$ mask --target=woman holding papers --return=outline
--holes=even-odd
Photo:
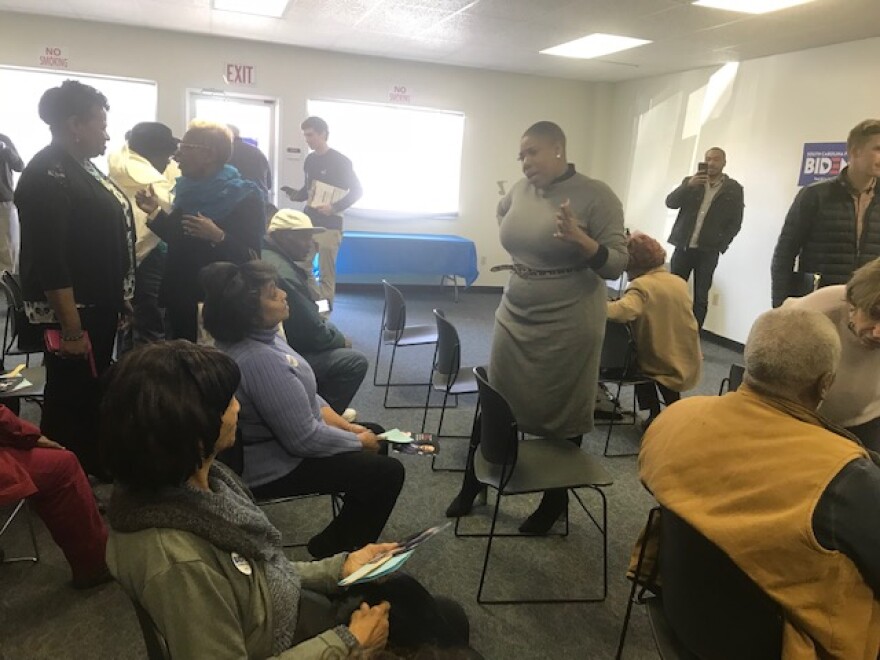
[[[160,304],[167,308],[167,322],[172,337],[197,341],[197,307],[201,293],[198,283],[198,274],[201,268],[215,261],[244,262],[259,256],[265,227],[266,203],[265,193],[253,182],[243,179],[235,168],[227,164],[232,154],[232,134],[227,125],[195,120],[190,125],[179,144],[175,159],[179,164],[182,176],[176,181],[174,206],[170,214],[159,208],[159,200],[148,190],[137,195],[137,204],[148,216],[148,228],[168,244],[166,267],[159,295]]]
[[[467,645],[467,621],[457,604],[433,597],[411,577],[395,575],[380,584],[363,584],[344,592],[337,584],[377,556],[395,549],[397,544],[369,545],[349,554],[340,553],[318,562],[290,562],[283,553],[280,533],[268,520],[236,476],[214,457],[235,444],[239,405],[234,395],[242,377],[236,363],[222,352],[180,341],[153,344],[126,354],[112,372],[102,411],[102,437],[116,482],[108,515],[111,528],[107,551],[107,565],[128,595],[145,609],[167,643],[172,658],[235,658],[303,660],[345,658],[358,651],[368,655],[387,646],[403,650],[430,644],[438,646]]]
[[[523,432],[539,436],[570,439],[579,445],[583,434],[593,429],[593,412],[606,316],[606,279],[618,278],[627,264],[622,205],[608,185],[578,173],[566,158],[566,137],[558,125],[543,120],[530,127],[521,138],[519,156],[525,178],[517,182],[500,202],[497,210],[501,242],[512,258],[511,275],[497,312],[488,374],[492,385],[507,399]],[[538,510],[521,525],[521,532],[545,534],[567,508],[567,490],[547,491]],[[462,492],[447,512],[450,516],[467,514],[478,489],[469,474]]]
[[[206,297],[202,316],[206,330],[215,338],[217,347],[234,359],[243,373],[237,396],[241,404],[240,428],[244,457],[243,479],[259,499],[317,493],[345,493],[343,508],[337,517],[307,544],[309,552],[318,559],[377,540],[396,502],[404,480],[404,469],[398,460],[380,454],[379,426],[372,429],[343,420],[316,392],[315,375],[305,359],[288,346],[277,333],[278,326],[290,313],[284,291],[276,286],[277,272],[270,264],[254,260],[239,266],[229,263],[214,263],[201,272]]]

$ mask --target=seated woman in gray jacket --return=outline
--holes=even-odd
[[[370,583],[344,591],[336,583],[380,553],[396,548],[395,544],[375,544],[315,562],[290,562],[283,553],[280,533],[254,503],[249,492],[229,469],[213,459],[235,443],[239,404],[234,396],[241,375],[234,361],[219,351],[180,340],[153,344],[125,355],[112,372],[102,407],[101,438],[116,483],[109,511],[111,531],[107,549],[107,566],[129,596],[144,608],[167,643],[172,658],[317,660],[348,657],[356,648],[371,653],[389,644],[395,648],[467,646],[467,620],[461,608],[451,601],[433,597],[412,578],[397,574],[382,584]]]
[[[404,480],[404,469],[398,460],[379,453],[381,442],[372,429],[346,421],[317,394],[315,375],[308,363],[277,334],[277,326],[289,316],[285,292],[276,286],[277,271],[270,265],[257,260],[240,265],[223,262],[208,265],[201,274],[205,296],[203,324],[221,350],[235,360],[243,376],[236,395],[241,404],[240,431],[244,456],[243,479],[259,499],[316,493],[346,493],[341,513],[307,544],[312,557],[323,558],[377,540],[395,504]]]

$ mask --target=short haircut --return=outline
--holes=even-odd
[[[823,375],[836,372],[840,358],[841,344],[835,325],[823,314],[810,310],[786,308],[778,308],[761,314],[751,328],[744,351],[747,382],[765,393],[783,395],[787,393],[800,392],[816,383]]]
[[[59,127],[72,117],[84,120],[98,107],[109,111],[109,104],[107,98],[99,91],[93,87],[74,80],[66,80],[58,87],[48,89],[41,97],[38,106],[38,112],[41,119],[53,129]]]
[[[240,372],[234,360],[216,349],[195,345],[183,339],[150,344],[127,353],[109,371],[104,382],[106,390],[101,405],[100,438],[103,454],[116,481],[136,490],[154,491],[163,487],[181,485],[201,467],[205,458],[212,454],[222,426],[221,419],[240,383]]]
[[[326,137],[329,137],[329,127],[326,121],[319,117],[315,116],[309,116],[301,124],[301,130],[312,129],[317,133]]]
[[[558,125],[549,121],[539,121],[528,128],[522,136],[537,137],[546,139],[554,143],[561,145],[564,149],[566,145],[566,138],[564,133]]]
[[[194,119],[189,124],[187,128],[187,133],[195,134],[197,143],[210,147],[217,157],[217,159],[225,164],[230,160],[233,152],[233,134],[226,124],[198,119]]]
[[[847,139],[847,151],[850,152],[855,149],[861,147],[872,137],[876,135],[880,135],[880,120],[874,119],[866,119],[861,122],[851,129]]]
[[[719,147],[709,147],[711,148],[707,149],[705,153],[707,153],[711,151],[716,151],[720,152],[724,161],[726,162],[726,154],[725,150]]]
[[[855,271],[846,286],[846,300],[852,305],[874,319],[880,320],[880,257],[860,267]]]
[[[260,298],[262,289],[265,285],[278,279],[277,270],[271,265],[263,261],[255,260],[239,265],[227,262],[217,262],[209,265],[202,269],[200,279],[205,296],[202,313],[204,327],[216,340],[227,343],[235,343],[245,338],[249,332],[259,327],[261,304]]]
[[[632,277],[639,276],[664,264],[666,259],[666,252],[659,242],[647,234],[636,231],[629,238],[627,242],[627,248],[629,255],[627,270]]]

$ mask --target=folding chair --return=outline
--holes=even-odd
[[[236,429],[236,441],[233,446],[219,453],[216,458],[223,463],[239,476],[243,475],[244,467],[244,446],[242,441],[240,429]],[[321,492],[282,497],[261,499],[255,497],[255,503],[261,508],[324,496]],[[335,519],[341,508],[341,499],[343,495],[339,493],[330,493],[331,517]],[[306,547],[307,542],[288,543],[283,542],[281,547],[288,548]]]
[[[2,348],[2,355],[0,355],[0,369],[6,371],[6,356],[24,356],[26,366],[30,366],[30,355],[36,353],[42,354],[44,349],[39,336],[35,333],[26,333],[34,337],[22,337],[22,331],[30,328],[24,309],[24,302],[20,286],[14,275],[4,270],[0,276],[0,287],[3,291],[7,306],[7,310],[3,333]]]
[[[454,396],[457,405],[459,395],[477,394],[478,390],[472,367],[460,367],[461,347],[458,332],[452,323],[446,319],[442,310],[434,309],[433,313],[436,319],[438,340],[435,349],[429,385],[427,389],[421,431],[425,433],[430,399],[432,392],[442,392],[443,396],[436,436],[440,438],[448,399]],[[432,458],[432,470],[461,472],[464,468],[435,468],[436,454]],[[470,439],[470,435],[448,435],[442,437]]]
[[[655,382],[649,377],[637,372],[636,348],[629,325],[607,321],[600,362],[599,385],[604,386],[609,385],[616,386],[616,391],[610,395],[613,406],[608,423],[608,429],[603,454],[607,456],[632,456],[638,453],[629,453],[609,454],[608,451],[616,417],[628,414],[632,416],[629,425],[634,425],[637,419],[635,395],[633,399],[632,411],[624,411],[620,401],[621,390],[625,386],[635,386],[641,384]]]
[[[435,344],[437,340],[437,332],[435,327],[428,325],[420,325],[406,326],[406,305],[402,293],[395,287],[383,279],[385,299],[374,367],[373,385],[385,387],[383,406],[390,409],[412,409],[420,406],[402,405],[388,405],[387,401],[390,387],[427,386],[431,383],[419,382],[404,382],[392,383],[391,380],[397,348]],[[385,383],[380,383],[378,377],[378,368],[383,344],[391,344],[392,350],[387,376]]]
[[[482,604],[576,603],[603,601],[607,595],[608,545],[607,530],[607,499],[602,489],[612,484],[613,480],[598,460],[567,440],[547,439],[533,439],[523,440],[515,418],[506,400],[490,385],[484,368],[478,366],[474,371],[480,393],[481,425],[481,441],[474,458],[474,469],[477,480],[498,491],[489,534],[462,534],[459,530],[460,519],[456,519],[455,534],[460,537],[488,538],[476,601]],[[603,537],[603,575],[601,596],[578,598],[496,600],[483,599],[483,593],[493,540],[497,537],[524,536],[523,534],[496,534],[497,517],[503,497],[544,491],[551,489],[568,489]],[[588,488],[598,493],[602,506],[601,523],[594,517],[577,492],[575,488]],[[566,511],[566,534],[568,531],[568,517]]]
[[[12,563],[26,561],[37,563],[40,557],[35,533],[29,507],[26,499],[21,499],[16,502],[11,513],[8,516],[0,529],[0,538],[5,533],[18,514],[23,511],[23,515],[27,524],[33,549],[33,556],[7,557],[1,548],[0,550],[0,563]]]
[[[745,371],[745,366],[737,364],[732,364],[729,371],[729,375],[722,379],[719,389],[719,396],[724,394],[726,392],[733,392],[737,390],[742,383]]]
[[[659,507],[659,577],[662,588],[661,594],[645,601],[657,648],[663,658],[734,660],[745,658],[752,660],[778,660],[781,656],[784,619],[781,608],[736,565],[724,552],[678,515],[665,507]],[[617,658],[621,657],[624,639],[622,633]]]

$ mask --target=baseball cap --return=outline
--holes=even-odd
[[[310,231],[313,233],[320,233],[326,230],[321,227],[314,227],[309,217],[303,212],[291,209],[280,209],[272,218],[268,227],[268,233],[280,230],[285,230]]]

